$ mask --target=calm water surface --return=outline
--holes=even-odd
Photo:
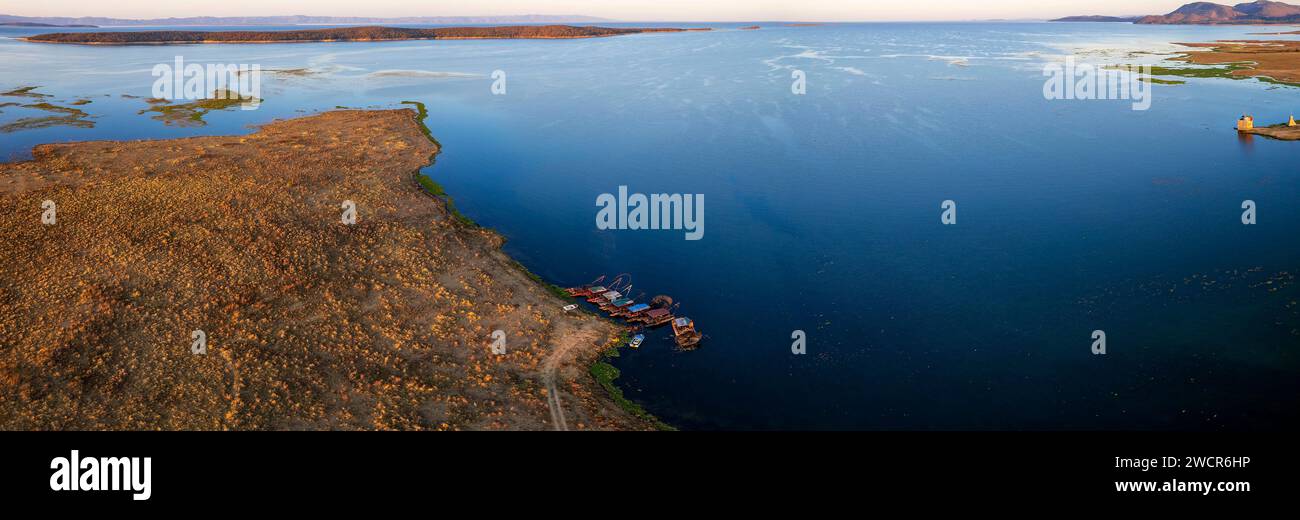
[[[986,24],[874,24],[789,27],[771,23],[754,32],[723,24],[713,32],[559,41],[476,41],[116,47],[33,45],[11,39],[40,30],[0,28],[0,89],[39,84],[55,103],[89,98],[94,129],[55,128],[0,134],[0,154],[19,160],[37,143],[94,139],[132,139],[249,132],[249,125],[340,107],[391,107],[410,99],[427,103],[430,127],[446,149],[431,172],[471,218],[508,236],[507,251],[550,281],[571,286],[604,274],[632,273],[635,293],[670,294],[709,337],[697,352],[676,352],[666,330],[652,331],[644,347],[616,359],[627,394],[670,423],[686,428],[1053,429],[1294,429],[1300,405],[1300,295],[1292,277],[1300,270],[1300,143],[1237,139],[1232,124],[1244,112],[1271,123],[1300,109],[1300,89],[1212,78],[1156,88],[1150,111],[1131,111],[1126,101],[1046,101],[1042,65],[1072,53],[1085,62],[1152,61],[1173,42],[1242,37],[1258,28],[992,23]],[[309,69],[309,75],[267,74],[259,110],[209,113],[206,126],[174,127],[138,114],[150,94],[151,68],[178,55],[202,63],[257,63],[268,69]],[[624,185],[636,193],[705,193],[705,239],[687,242],[680,231],[602,231],[595,229],[595,197]],[[958,201],[958,226],[941,226],[939,205],[945,198]],[[42,113],[13,106],[0,108],[0,124]],[[1257,201],[1259,225],[1239,223],[1244,199]],[[808,355],[790,355],[791,332],[806,331]],[[1108,334],[1108,355],[1091,355],[1091,331]],[[791,70],[807,73],[807,95],[790,94]],[[491,95],[493,70],[507,72],[507,95]]]

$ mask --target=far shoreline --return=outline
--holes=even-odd
[[[28,37],[14,39],[33,43],[50,44],[100,46],[133,46],[156,45],[193,45],[216,44],[262,44],[343,43],[386,42],[415,41],[455,40],[569,40],[603,38],[612,37],[616,35],[601,35],[599,36],[541,37],[518,38],[514,37],[441,37],[419,38],[367,39],[269,40],[260,41],[254,40],[233,40],[229,41],[213,40],[187,41],[127,42],[77,42],[65,41],[33,40]]]
[[[206,31],[196,30],[174,31],[124,31],[47,33],[17,38],[17,40],[32,43],[123,46],[130,45],[239,44],[369,42],[437,40],[512,40],[588,39],[637,34],[711,31],[711,28],[614,28],[594,26],[552,25],[538,26],[516,25],[517,26],[413,28],[378,26],[365,26],[319,29],[293,30]]]

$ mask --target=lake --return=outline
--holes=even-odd
[[[807,27],[762,22],[760,30],[739,30],[744,24],[712,24],[714,31],[579,40],[448,41],[115,47],[29,44],[12,38],[50,30],[0,27],[0,90],[36,85],[57,105],[83,98],[94,128],[47,128],[0,134],[0,154],[22,160],[41,142],[245,133],[251,125],[342,107],[389,108],[411,99],[428,105],[428,125],[445,149],[429,171],[467,216],[507,237],[506,251],[551,283],[568,286],[629,272],[635,294],[670,295],[708,337],[697,351],[678,351],[665,328],[650,331],[645,345],[614,360],[626,395],[682,429],[1112,429],[1293,430],[1300,405],[1300,296],[1294,277],[1300,269],[1300,143],[1238,138],[1233,125],[1243,113],[1275,124],[1300,108],[1300,89],[1247,80],[1189,79],[1182,85],[1153,85],[1150,110],[1134,111],[1126,100],[1047,100],[1042,68],[1069,55],[1088,63],[1157,62],[1181,42],[1258,36],[1259,28],[1067,23],[944,23],[835,24]],[[307,73],[264,73],[260,109],[211,112],[202,126],[169,126],[144,114],[154,66],[180,55],[189,63],[244,63]],[[596,228],[596,198],[624,186],[631,192],[705,195],[703,238],[686,241],[683,230],[604,230]],[[0,124],[44,114],[35,108],[0,107]],[[956,202],[956,225],[941,223],[941,202]],[[1258,223],[1242,225],[1244,200],[1255,201]],[[1107,354],[1092,354],[1094,330],[1105,331]],[[793,331],[803,331],[807,354],[792,355]],[[494,71],[505,72],[505,94],[493,93]],[[796,72],[806,78],[805,94],[791,92]]]

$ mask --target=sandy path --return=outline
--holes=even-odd
[[[578,365],[577,356],[587,345],[599,345],[602,338],[600,333],[595,327],[585,324],[579,329],[566,322],[562,322],[557,325],[555,333],[557,339],[554,349],[543,363],[542,379],[546,387],[548,402],[555,430],[567,431],[568,427],[561,397],[556,383],[558,379],[565,377],[564,370],[573,372]],[[569,373],[568,378],[575,374]]]

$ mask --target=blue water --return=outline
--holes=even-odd
[[[0,38],[0,89],[39,84],[55,101],[88,98],[96,128],[34,130],[0,135],[3,156],[22,159],[34,143],[90,139],[129,139],[247,132],[250,125],[343,106],[388,108],[408,99],[425,102],[443,153],[430,171],[468,216],[508,237],[506,251],[551,282],[572,286],[604,274],[632,273],[633,293],[669,294],[709,337],[697,351],[677,352],[666,330],[651,331],[643,348],[616,359],[625,393],[668,422],[686,429],[1295,429],[1300,402],[1300,293],[1292,278],[1300,269],[1300,143],[1238,139],[1232,125],[1243,112],[1274,123],[1300,108],[1300,90],[1246,80],[1190,79],[1186,85],[1155,86],[1150,111],[1132,111],[1129,101],[1044,100],[1042,65],[1072,53],[1082,62],[1157,61],[1129,50],[1169,51],[1169,42],[1241,38],[1259,28],[1022,23],[940,24],[865,24],[788,27],[773,23],[753,32],[723,24],[718,31],[565,41],[466,41],[142,47],[41,46]],[[266,68],[310,68],[311,76],[267,75],[260,110],[211,113],[205,127],[173,128],[138,113],[152,83],[149,69],[179,54],[191,62],[256,63]],[[684,241],[682,231],[603,231],[595,228],[595,198],[622,185],[633,192],[705,194],[705,236]],[[1090,333],[1099,328],[1108,336],[1108,355],[1092,356]],[[940,225],[940,202],[957,201],[958,225]],[[1241,202],[1257,202],[1259,224],[1241,225]],[[793,69],[807,73],[807,95],[790,93]],[[807,355],[791,355],[793,330],[807,333]],[[491,93],[493,70],[507,72],[507,95]],[[31,114],[31,108],[0,108],[0,124]],[[0,36],[31,34],[40,30],[0,29]]]

